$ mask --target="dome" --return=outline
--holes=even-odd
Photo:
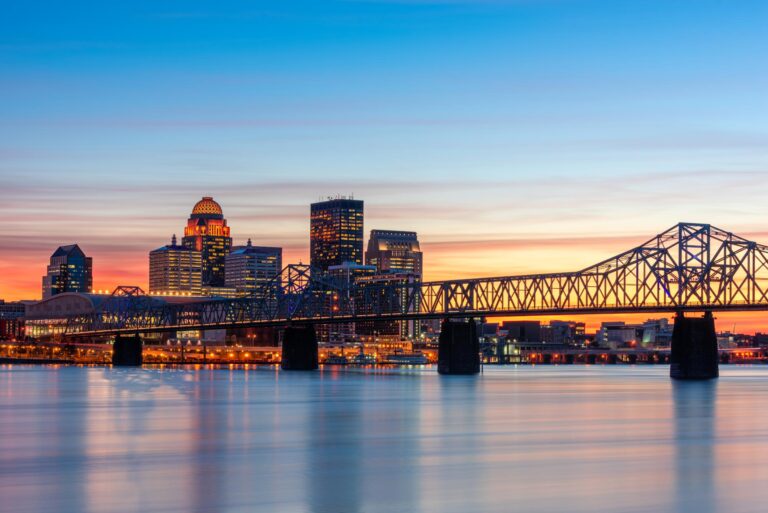
[[[199,214],[197,215],[204,214],[202,215],[208,214],[219,215],[219,216],[223,215],[222,209],[218,203],[214,201],[212,197],[203,197],[200,201],[196,203],[192,211],[192,215]]]

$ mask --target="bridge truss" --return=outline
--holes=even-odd
[[[328,323],[435,318],[641,312],[666,312],[692,310],[735,310],[768,309],[768,247],[706,224],[680,223],[637,247],[577,272],[426,282],[399,279],[352,283],[315,272],[306,265],[290,265],[249,297],[234,299],[215,299],[190,303],[175,304],[131,290],[104,302],[95,313],[70,317],[67,321],[66,334],[75,336],[286,325],[292,323]]]

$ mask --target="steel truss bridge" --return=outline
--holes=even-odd
[[[89,336],[231,328],[437,318],[466,318],[488,316],[528,316],[568,314],[748,310],[768,310],[768,247],[707,224],[680,223],[638,246],[590,267],[574,272],[427,282],[394,280],[350,283],[317,272],[305,265],[290,265],[249,297],[234,299],[217,299],[181,304],[168,303],[134,288],[120,288],[93,313],[67,318],[66,336]]]

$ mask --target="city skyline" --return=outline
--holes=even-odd
[[[588,330],[597,331],[602,323],[615,321],[640,322],[647,320],[652,316],[647,313],[629,314],[601,314],[574,315],[570,314],[545,316],[495,317],[488,318],[490,322],[501,322],[508,319],[521,320],[531,319],[551,321],[573,321],[585,323]],[[720,312],[717,317],[722,320],[721,327],[723,332],[732,331],[727,327],[732,325],[734,333],[746,333],[753,334],[767,329],[768,321],[762,312]],[[131,283],[120,283],[102,288],[95,285],[91,288],[95,291],[108,292],[119,286],[139,286],[149,290],[150,272],[151,270],[145,259],[145,264],[143,281]],[[442,278],[429,278],[429,272],[424,272],[425,281],[436,281],[440,280],[473,277],[489,277],[489,275],[465,275],[459,276],[453,275]],[[371,235],[383,231],[377,228],[369,228],[365,227],[363,233],[363,240],[368,244]],[[222,212],[219,204],[213,197],[205,196],[202,200],[195,203],[195,208],[202,202],[208,201],[216,206],[218,213]],[[581,267],[569,269],[558,269],[545,272],[565,272],[576,271]],[[311,208],[319,204],[309,205],[307,216],[308,225],[311,215]],[[287,260],[286,264],[301,262],[309,263],[309,255],[306,260],[291,261]],[[605,258],[609,254],[604,254],[597,260],[591,261],[590,265]],[[247,246],[234,243],[232,248],[239,249]],[[646,240],[648,235],[633,242],[638,243]],[[23,298],[4,298],[7,300],[30,299],[30,297]],[[327,197],[320,202],[331,201],[331,197]],[[626,248],[616,248],[616,252],[626,250]],[[336,196],[332,201],[339,201],[340,196]],[[248,237],[247,245],[251,243],[251,237]],[[591,252],[594,248],[589,247],[587,252]],[[569,242],[575,243],[579,240],[574,239]],[[238,240],[235,232],[233,240]],[[562,244],[569,241],[563,239]],[[309,232],[306,239],[309,241]],[[401,229],[394,232],[402,232]],[[36,300],[41,298],[32,297]],[[658,316],[664,317],[663,313]]]
[[[258,9],[243,1],[191,9],[185,4],[134,3],[129,14],[120,6],[102,5],[84,9],[52,4],[39,11],[18,3],[0,21],[4,116],[0,123],[0,214],[11,221],[0,225],[0,296],[9,300],[36,297],[42,264],[57,245],[78,242],[95,259],[95,289],[146,282],[146,251],[166,243],[195,198],[210,195],[223,201],[238,246],[251,237],[258,245],[283,246],[285,262],[308,261],[307,206],[325,195],[352,194],[368,202],[366,228],[418,231],[424,251],[425,280],[577,270],[681,221],[712,223],[759,241],[768,241],[766,130],[768,69],[758,57],[768,50],[762,27],[768,8],[763,2],[645,2],[641,5],[601,1],[545,1],[326,2],[323,7],[304,2]]]
[[[0,495],[8,508],[22,512],[344,512],[735,513],[756,511],[764,501],[762,448],[768,449],[762,404],[768,389],[768,0],[134,0],[130,2],[5,2],[0,20],[0,185]]]

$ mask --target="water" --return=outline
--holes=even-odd
[[[697,512],[763,512],[768,498],[768,368],[726,366],[718,382],[670,383],[667,367],[590,366],[494,368],[477,377],[439,377],[433,369],[376,371],[351,369],[305,373],[278,372],[274,367],[251,369],[135,369],[16,367],[0,367],[0,510],[4,512],[328,512]]]

